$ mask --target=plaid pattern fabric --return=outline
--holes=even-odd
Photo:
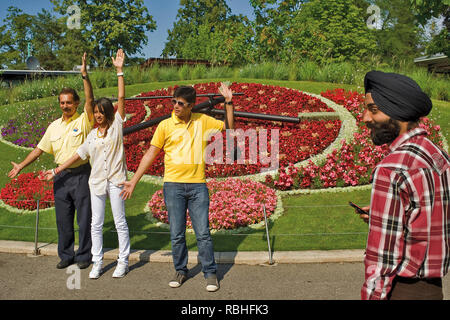
[[[380,162],[374,171],[370,210],[369,233],[367,243],[365,261],[365,282],[361,291],[361,299],[386,299],[391,289],[394,276],[418,278],[431,278],[442,277],[447,273],[450,261],[450,225],[449,208],[450,162],[448,154],[439,148],[426,138],[427,132],[419,127],[398,137],[390,146],[390,154]]]

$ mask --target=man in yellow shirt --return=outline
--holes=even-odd
[[[204,114],[191,112],[196,100],[196,93],[194,87],[184,86],[176,88],[172,102],[174,106],[171,118],[162,121],[158,126],[152,139],[150,147],[145,154],[135,174],[131,180],[123,183],[124,188],[121,194],[124,199],[130,198],[135,186],[163,148],[165,153],[164,161],[165,167],[163,192],[169,218],[173,261],[176,272],[174,277],[168,284],[174,288],[181,286],[187,279],[188,254],[185,237],[186,223],[186,213],[188,209],[197,240],[198,255],[207,284],[206,289],[211,292],[219,290],[219,285],[216,274],[217,267],[215,261],[212,240],[209,229],[209,193],[206,185],[205,170],[205,159],[204,154],[209,135],[227,129],[234,129],[234,110],[232,102],[232,91],[223,83],[218,91],[225,97],[225,104],[226,112],[225,123]]]
[[[91,212],[90,193],[88,183],[90,172],[90,166],[88,160],[80,160],[54,177],[54,192],[56,219],[58,234],[58,255],[61,260],[57,265],[58,269],[65,268],[75,262],[83,269],[89,267],[91,260]],[[92,87],[87,74],[86,61],[86,52],[83,56],[81,70],[86,100],[84,107],[84,111],[81,115],[77,113],[80,99],[75,89],[67,88],[62,89],[58,98],[63,116],[51,123],[37,147],[19,164],[12,162],[13,168],[8,175],[12,179],[24,168],[34,161],[44,152],[54,155],[55,161],[59,166],[73,155],[86,138],[93,125],[93,96]],[[76,253],[74,250],[75,241],[74,232],[74,221],[75,209],[77,213],[77,221],[79,228],[79,247]]]

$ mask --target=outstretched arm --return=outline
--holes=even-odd
[[[77,161],[81,159],[81,157],[77,154],[79,153],[75,153],[72,157],[67,160],[67,161],[56,168],[51,170],[47,170],[44,174],[44,178],[47,180],[51,180],[55,175],[68,168],[69,167]]]
[[[19,174],[21,170],[30,164],[38,158],[43,152],[42,150],[36,147],[33,151],[31,151],[23,161],[19,164],[12,162],[10,163],[13,165],[13,169],[8,173],[8,178],[13,178]]]
[[[151,145],[143,157],[136,172],[133,177],[130,181],[126,181],[121,184],[124,188],[120,194],[124,200],[131,198],[131,196],[134,190],[136,185],[144,174],[147,169],[154,161],[159,153],[160,153],[161,149]]]
[[[118,77],[118,110],[117,110],[122,118],[123,119],[125,119],[125,86],[123,72],[123,68],[125,57],[125,55],[122,49],[119,49],[116,54],[116,58],[112,57],[113,64],[116,68],[117,73]]]
[[[94,98],[92,86],[88,76],[87,69],[87,63],[86,61],[87,55],[86,51],[83,55],[82,59],[82,63],[81,72],[83,78],[83,82],[85,97],[85,103],[84,110],[87,114],[90,121],[94,121],[93,120]]]

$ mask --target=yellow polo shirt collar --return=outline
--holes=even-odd
[[[68,124],[74,120],[75,120],[80,116],[78,112],[75,112],[72,116],[72,117],[67,120],[66,123]],[[63,116],[61,116],[60,120],[62,121],[59,123],[63,123],[65,121]]]
[[[172,120],[174,121],[175,125],[181,124],[185,124],[189,125],[189,124],[192,120],[192,113],[190,114],[190,118],[188,122],[187,123],[183,120],[179,118],[179,117],[175,115],[174,111],[172,111]]]

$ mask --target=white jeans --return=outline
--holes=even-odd
[[[109,196],[114,222],[118,236],[119,250],[119,254],[118,261],[128,264],[128,259],[130,252],[130,240],[128,227],[125,215],[125,202],[119,195],[122,189],[107,181],[107,194],[101,195],[95,195],[91,190],[91,199],[92,217],[91,228],[92,246],[91,250],[93,263],[103,259],[103,228],[105,213],[105,204],[107,196]]]

